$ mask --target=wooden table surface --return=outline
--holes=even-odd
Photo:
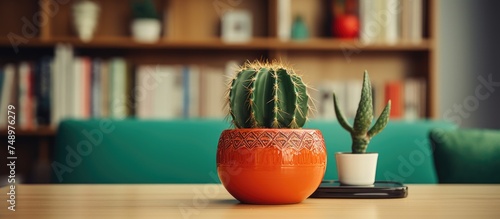
[[[193,185],[175,184],[164,184],[160,185],[17,185],[16,190],[16,212],[7,210],[8,204],[6,200],[8,191],[6,187],[0,189],[2,207],[0,211],[0,218],[32,218],[36,219],[51,218],[87,218],[91,219],[104,218],[262,218],[360,218],[366,219],[377,218],[487,218],[500,218],[500,185],[409,185],[409,194],[407,198],[401,199],[308,199],[299,204],[287,205],[251,205],[241,204],[237,201],[219,184],[197,184]]]

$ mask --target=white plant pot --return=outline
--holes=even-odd
[[[135,40],[139,42],[148,43],[152,43],[158,41],[160,37],[161,28],[161,24],[159,20],[157,19],[149,19],[143,18],[145,19],[136,19],[132,21],[131,28],[132,35],[134,39]]]
[[[344,153],[335,153],[336,160],[339,180],[342,184],[348,185],[363,186],[373,185],[375,181],[376,168],[377,166],[378,153],[366,153],[362,154]]]
[[[76,2],[73,6],[73,24],[78,36],[82,41],[87,42],[91,40],[92,38],[98,23],[100,8],[98,4],[92,1],[86,0]]]

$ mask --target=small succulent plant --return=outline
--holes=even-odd
[[[235,77],[230,82],[227,93],[227,101],[229,108],[229,113],[236,128],[301,128],[307,120],[307,115],[310,108],[308,102],[310,97],[307,92],[307,85],[301,80],[303,79],[291,69],[276,61],[271,63],[255,61],[246,63],[235,73]]]
[[[133,16],[135,18],[143,18],[158,19],[158,14],[155,8],[155,6],[152,0],[131,0],[131,4]]]
[[[368,145],[370,141],[374,136],[382,131],[388,123],[391,105],[390,99],[372,128],[370,128],[373,118],[373,104],[371,83],[367,71],[364,72],[364,73],[361,97],[355,117],[353,126],[350,125],[339,108],[336,95],[333,92],[334,105],[336,116],[341,126],[351,134],[352,142],[352,153],[365,153]]]

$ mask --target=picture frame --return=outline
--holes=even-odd
[[[221,21],[221,37],[224,42],[235,43],[247,42],[251,40],[253,32],[253,28],[252,15],[249,11],[245,10],[231,10],[223,14]]]

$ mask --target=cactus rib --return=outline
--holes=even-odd
[[[345,129],[350,133],[351,133],[354,131],[350,124],[349,123],[346,119],[342,112],[339,108],[337,98],[335,93],[333,93],[334,106],[336,115],[339,122],[341,126]]]
[[[307,119],[309,95],[307,93],[307,86],[303,83],[301,78],[290,69],[278,63],[266,63],[254,62],[252,63],[247,63],[237,72],[228,89],[227,95],[228,95],[229,114],[233,119],[233,123],[236,128],[298,128],[302,127]]]
[[[379,133],[384,129],[387,124],[389,120],[389,117],[391,105],[391,101],[390,99],[379,117],[374,125],[368,132],[368,136],[371,137],[372,137]]]
[[[364,74],[363,79],[362,92],[357,111],[355,117],[353,126],[354,134],[357,135],[361,135],[365,134],[368,130],[373,118],[372,90],[371,85],[367,71],[365,71]]]

